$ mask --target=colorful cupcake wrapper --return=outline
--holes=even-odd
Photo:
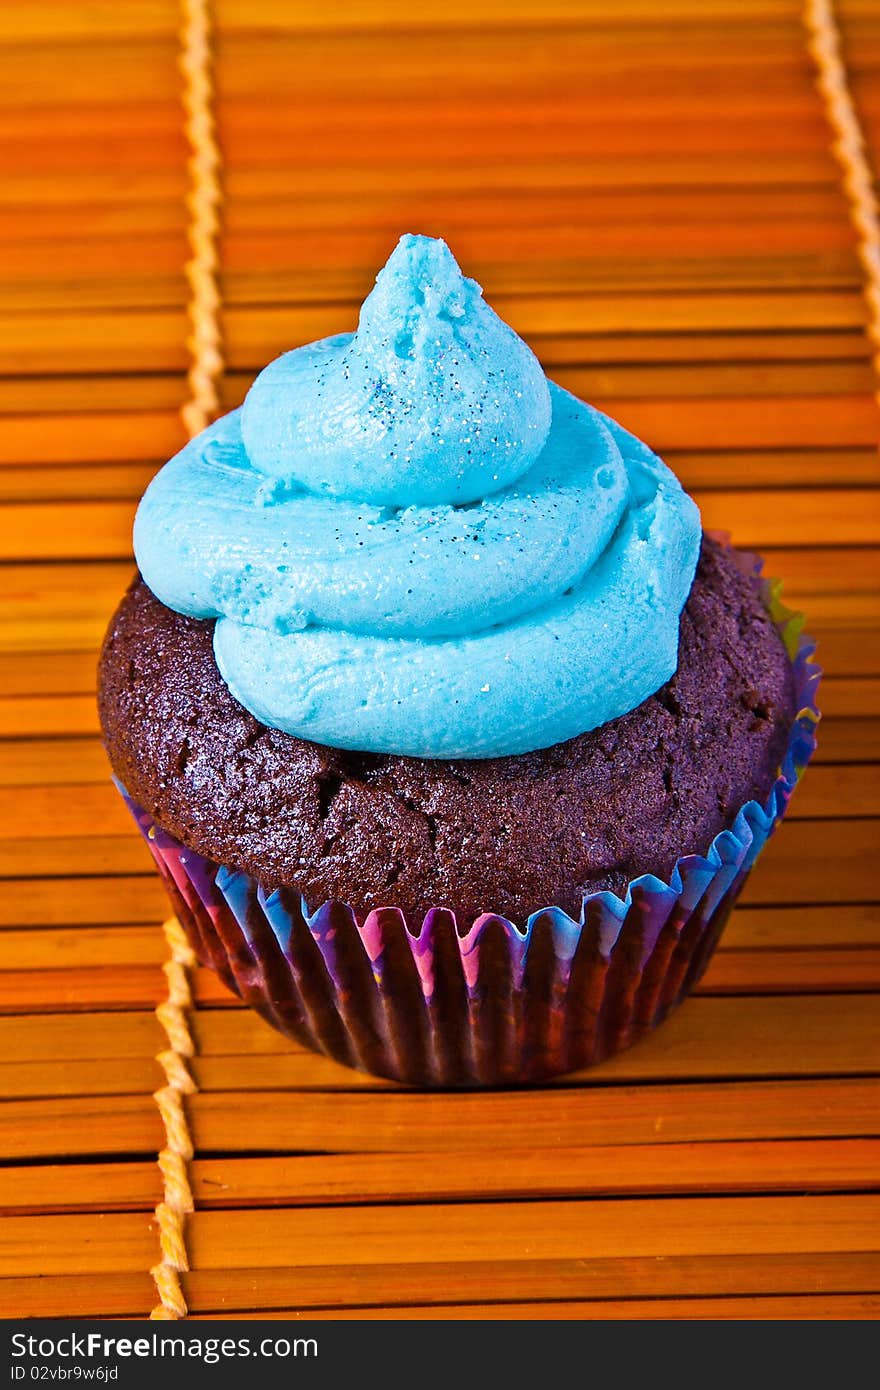
[[[463,935],[451,910],[433,907],[414,931],[398,908],[376,908],[359,921],[352,907],[334,900],[312,909],[295,889],[268,891],[242,871],[213,863],[171,837],[120,788],[151,851],[198,957],[222,976],[226,984],[285,1034],[350,1066],[417,1085],[452,1086],[508,1084],[536,1080],[589,1065],[627,1046],[656,1026],[699,980],[749,871],[783,816],[797,781],[815,749],[817,666],[811,659],[816,645],[801,635],[802,619],[781,605],[779,584],[762,580],[765,601],[793,662],[799,710],[777,780],[763,805],[751,800],[741,808],[731,828],[716,835],[706,854],[679,857],[667,884],[652,874],[631,880],[624,899],[608,891],[587,894],[578,921],[553,905],[531,915],[523,930],[498,914],[482,914]],[[752,575],[760,571],[759,559],[733,551]]]

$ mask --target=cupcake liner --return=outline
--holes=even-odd
[[[486,1086],[539,1080],[592,1064],[629,1045],[654,1028],[699,980],[756,858],[785,813],[792,791],[815,749],[816,689],[821,672],[811,659],[816,644],[801,635],[802,620],[780,604],[779,585],[762,579],[763,597],[793,661],[799,710],[777,780],[763,805],[751,800],[740,809],[731,828],[716,835],[706,854],[679,857],[668,882],[647,874],[632,880],[623,899],[608,891],[586,895],[578,921],[554,905],[532,914],[522,930],[499,914],[483,914],[463,933],[448,908],[432,907],[420,923],[408,923],[398,908],[376,908],[360,920],[351,906],[332,900],[312,909],[293,888],[268,891],[242,871],[218,865],[175,840],[121,789],[152,854],[197,956],[275,1027],[305,1045],[358,1069],[421,1086]],[[756,557],[732,551],[752,575],[761,571]]]

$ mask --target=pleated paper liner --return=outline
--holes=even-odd
[[[533,914],[522,930],[500,915],[484,914],[462,933],[452,912],[438,905],[419,923],[408,923],[398,908],[379,908],[360,919],[351,906],[334,900],[311,909],[292,887],[266,892],[257,881],[236,869],[220,866],[177,842],[123,791],[199,960],[215,969],[229,987],[280,1031],[346,1065],[416,1085],[454,1087],[499,1085],[540,1080],[592,1064],[632,1044],[659,1024],[700,979],[750,870],[784,814],[797,781],[814,752],[819,668],[811,659],[815,644],[801,635],[802,619],[781,605],[778,585],[762,579],[763,596],[794,664],[798,710],[777,780],[763,805],[751,800],[741,808],[731,828],[716,835],[706,854],[679,857],[668,883],[648,874],[631,881],[624,899],[606,891],[586,895],[580,921],[552,906]],[[761,568],[756,557],[740,553],[741,564],[755,575]]]

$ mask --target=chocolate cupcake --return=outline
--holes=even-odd
[[[344,1062],[415,1083],[461,1085],[532,1080],[596,1061],[651,1029],[698,979],[743,881],[813,749],[815,667],[751,558],[701,531],[697,509],[659,458],[620,426],[547,380],[530,350],[488,307],[441,242],[405,236],[362,307],[358,331],[286,353],[259,375],[244,404],[194,439],[151,483],[137,515],[134,546],[141,571],[112,619],[100,660],[99,704],[107,752],[198,955],[279,1028]]]

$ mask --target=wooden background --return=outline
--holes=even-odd
[[[863,1318],[880,1309],[877,875],[880,733],[877,416],[854,242],[795,0],[423,0],[217,0],[218,111],[227,192],[222,246],[227,405],[238,402],[256,370],[283,348],[354,325],[357,305],[401,230],[442,234],[495,307],[529,340],[554,378],[610,411],[666,455],[713,525],[762,550],[819,639],[825,677],[820,754],[750,884],[700,992],[653,1038],[601,1068],[537,1090],[479,1095],[406,1093],[297,1050],[198,971],[196,1095],[187,1107],[197,1146],[186,1292],[193,1315],[470,1318]],[[155,1102],[166,905],[147,856],[109,784],[94,711],[94,653],[130,570],[129,525],[144,483],[183,439],[178,411],[185,394],[185,168],[174,0],[38,0],[0,10],[0,412],[0,783],[0,1091],[0,1310],[5,1315],[142,1315],[152,1307],[161,1126]],[[874,0],[839,5],[854,95],[875,154],[880,143],[880,13]]]

